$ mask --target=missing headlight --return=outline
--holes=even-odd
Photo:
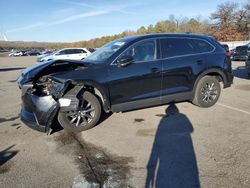
[[[52,95],[56,96],[56,95],[60,94],[60,93],[63,89],[64,88],[64,84],[62,83],[47,77],[43,77],[39,79],[36,84],[37,86],[37,94],[44,95]]]
[[[49,79],[49,82],[47,84],[47,88],[50,94],[56,94],[60,93],[64,86],[64,84],[51,79]]]

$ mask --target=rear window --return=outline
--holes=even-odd
[[[248,49],[248,46],[238,46],[237,48],[236,46],[236,51],[243,51]]]

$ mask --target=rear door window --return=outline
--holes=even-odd
[[[63,55],[68,55],[72,54],[72,50],[71,49],[67,49],[66,51],[65,49]]]
[[[167,58],[179,56],[194,54],[195,52],[195,47],[191,39],[177,38],[167,38],[165,39],[161,39],[162,53],[162,58]]]
[[[81,52],[77,49],[70,49],[70,54],[77,54]]]

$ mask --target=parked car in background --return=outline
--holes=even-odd
[[[40,52],[36,50],[29,50],[31,51],[27,51],[26,50],[25,55],[30,56],[35,56],[40,55]]]
[[[226,44],[222,44],[222,45],[226,51],[227,52],[229,52],[229,46]]]
[[[12,57],[13,57],[15,52],[10,52],[12,53],[8,53],[10,54],[7,56]]]
[[[247,60],[250,53],[250,46],[246,45],[242,46],[240,46],[236,47],[234,54],[233,52],[233,56],[232,60],[237,61],[237,60],[241,61],[245,61]]]
[[[23,52],[21,51],[15,51],[13,53],[12,51],[9,55],[10,57],[13,56],[11,57],[15,56],[14,57],[18,56],[22,56],[23,54]]]
[[[40,60],[44,60],[42,59],[47,56],[51,55],[56,51],[51,50],[48,50],[44,51],[41,53],[42,54],[37,57],[37,62],[43,62]]]
[[[57,60],[35,65],[34,67],[28,68],[23,71],[17,82],[22,91],[22,109],[20,115],[23,122],[33,128],[45,132],[50,130],[50,126],[56,117],[63,128],[71,132],[80,132],[94,127],[98,122],[103,112],[121,112],[165,104],[172,102],[191,101],[196,105],[202,107],[210,107],[214,105],[219,98],[221,91],[221,85],[226,88],[231,86],[233,79],[231,60],[226,54],[224,49],[216,40],[209,36],[203,35],[181,34],[153,34],[149,35],[142,35],[123,38],[110,42],[99,49],[82,61],[70,60]]]
[[[88,52],[89,51],[92,53],[96,51],[96,49],[94,48],[88,48]]]
[[[46,54],[44,55],[48,54],[51,54],[55,52],[52,50],[47,50],[45,51],[44,51],[40,54]]]
[[[91,54],[91,52],[85,48],[66,48],[57,51],[52,54],[44,56],[39,57],[37,58],[37,62],[44,62],[59,59],[68,59],[77,60],[81,60],[85,58]]]
[[[250,77],[250,56],[249,56],[247,61],[246,61],[245,65],[249,79]]]
[[[1,47],[0,48],[0,53],[7,52],[9,51]]]

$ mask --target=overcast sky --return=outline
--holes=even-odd
[[[4,40],[4,33],[8,40],[41,41],[71,42],[76,41],[85,40],[106,35],[116,34],[126,30],[133,30],[137,29],[141,26],[147,26],[150,24],[155,24],[157,21],[166,20],[172,13],[178,17],[195,17],[199,16],[204,19],[209,17],[211,12],[215,11],[218,4],[228,0],[176,0],[172,1],[160,0],[128,0],[124,1],[120,0],[49,0],[0,0],[0,40]],[[240,3],[246,2],[246,0],[236,0]]]

